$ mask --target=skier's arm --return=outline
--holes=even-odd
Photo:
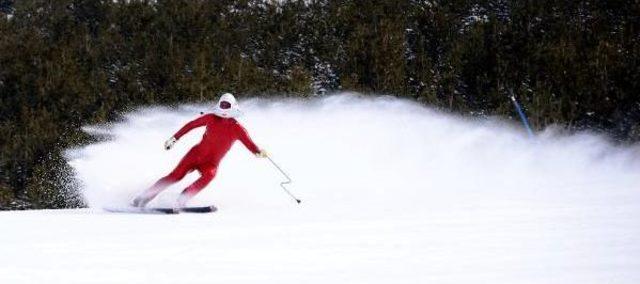
[[[237,124],[237,130],[238,138],[248,150],[250,150],[253,154],[258,155],[262,152],[252,140],[249,136],[245,128],[239,124]]]
[[[180,138],[191,130],[198,127],[203,126],[205,125],[207,120],[207,116],[203,116],[199,118],[188,123],[184,126],[176,133],[166,141],[164,146],[166,150],[170,150],[177,141]]]
[[[206,125],[206,123],[208,119],[207,115],[199,117],[199,118],[192,121],[183,126],[180,130],[173,135],[173,137],[177,140],[181,138],[184,135],[193,129],[199,127]]]

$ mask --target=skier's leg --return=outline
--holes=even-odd
[[[188,173],[194,169],[193,165],[196,158],[197,158],[195,154],[190,151],[179,163],[174,170],[167,175],[161,178],[153,185],[138,196],[133,200],[132,205],[138,207],[143,207],[165,189],[171,185],[181,180]]]
[[[213,180],[215,176],[217,171],[217,167],[213,166],[206,166],[202,167],[197,168],[202,176],[184,190],[179,197],[176,204],[176,207],[185,207],[187,202],[194,196],[198,193],[205,187]]]

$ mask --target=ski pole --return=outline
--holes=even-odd
[[[301,200],[295,197],[285,186],[286,184],[290,184],[292,181],[290,177],[276,164],[270,156],[267,156],[268,160],[280,171],[287,180],[280,183],[280,185],[285,192],[291,197],[299,204],[301,203]]]

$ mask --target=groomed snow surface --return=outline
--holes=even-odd
[[[194,130],[178,142],[172,151],[165,151],[161,144],[184,124],[211,107],[207,105],[190,105],[177,108],[148,108],[129,113],[123,121],[112,125],[86,127],[87,132],[110,136],[111,140],[68,151],[69,162],[76,170],[91,208],[76,210],[52,210],[0,213],[0,283],[489,283],[640,283],[640,150],[636,147],[615,147],[596,136],[584,133],[566,137],[549,130],[530,141],[518,126],[498,121],[473,120],[447,115],[403,100],[381,97],[371,99],[349,94],[310,100],[242,100],[246,115],[240,119],[259,146],[268,149],[272,156],[294,180],[289,189],[304,201],[298,206],[279,186],[282,177],[267,160],[256,159],[238,142],[222,163],[215,181],[193,200],[192,205],[216,204],[221,210],[212,214],[146,215],[104,213],[101,207],[126,205],[131,198],[170,170],[201,137],[203,129]],[[165,192],[150,205],[170,205],[183,188],[198,177],[193,173]]]

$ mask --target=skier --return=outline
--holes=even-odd
[[[185,207],[186,203],[212,181],[215,176],[220,162],[236,140],[240,140],[248,150],[260,158],[268,157],[266,151],[259,149],[251,139],[246,131],[235,118],[242,115],[234,95],[225,92],[220,98],[212,114],[206,114],[188,123],[165,142],[165,149],[169,150],[184,135],[194,128],[206,126],[206,130],[200,143],[191,148],[189,152],[185,155],[174,170],[166,176],[160,179],[153,185],[133,200],[132,205],[136,207],[143,207],[162,191],[171,185],[179,181],[188,173],[197,169],[201,175],[199,179],[183,190],[175,205],[176,209]]]

